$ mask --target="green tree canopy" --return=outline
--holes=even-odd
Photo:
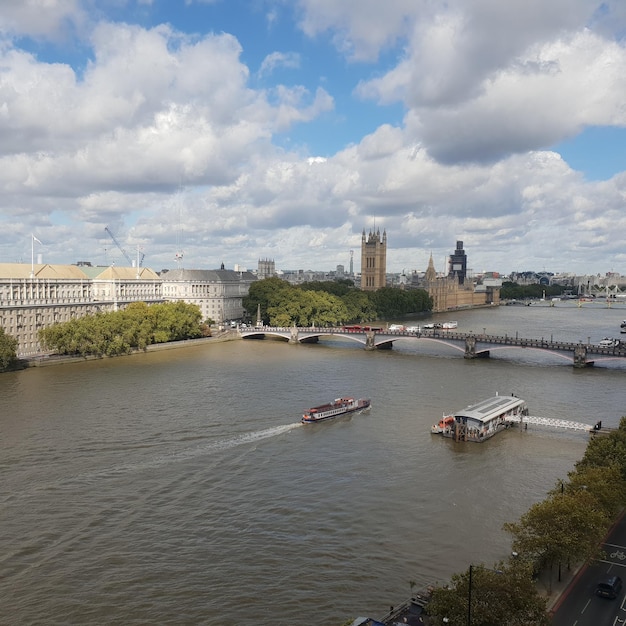
[[[200,309],[195,305],[182,302],[169,302],[151,305],[141,302],[136,302],[129,305],[126,309],[109,313],[100,313],[93,316],[87,316],[44,328],[39,331],[40,342],[46,347],[60,354],[89,355],[105,355],[110,356],[128,353],[134,349],[143,349],[150,344],[196,338],[203,335]]]
[[[509,281],[504,281],[500,291],[500,298],[503,300],[515,299],[519,300],[524,299],[538,299],[544,296],[549,297],[562,295],[567,288],[561,285],[542,285],[537,283],[528,285],[520,285],[517,283]]]
[[[541,502],[535,504],[523,515],[518,523],[506,523],[503,528],[513,536],[513,550],[525,559],[544,567],[551,567],[557,563],[582,561],[594,553],[598,544],[608,529],[610,518],[605,510],[600,507],[597,498],[586,489],[571,490],[556,493]]]
[[[435,588],[428,606],[428,611],[437,624],[444,624],[443,618],[447,618],[449,624],[467,624],[470,617],[472,626],[542,626],[550,624],[546,609],[546,600],[539,596],[532,577],[532,570],[527,563],[512,561],[506,564],[501,562],[495,565],[493,569],[480,565],[472,566],[462,573],[454,574],[449,585]]]
[[[596,499],[597,505],[612,519],[626,504],[626,481],[619,466],[614,464],[612,465],[584,465],[569,474],[570,482],[558,484],[551,493],[556,496],[561,490],[563,485],[564,490],[568,493],[584,490]]]
[[[268,278],[252,284],[248,295],[244,300],[244,307],[250,316],[255,316],[259,305],[264,323],[279,326],[331,326],[346,323],[357,323],[385,319],[426,311],[432,309],[432,301],[425,290],[404,290],[397,288],[384,288],[374,292],[365,292],[355,288],[351,281],[311,282],[296,287],[278,278]]]
[[[17,358],[17,350],[18,342],[15,338],[5,332],[4,328],[0,327],[0,371],[5,371],[11,368],[14,364]]]
[[[282,297],[283,293],[293,289],[289,283],[276,277],[273,277],[253,282],[250,286],[249,291],[247,296],[243,298],[243,307],[251,318],[256,315],[259,303],[261,310],[261,316],[264,323],[275,323],[270,321],[268,310],[270,306],[275,306]]]
[[[593,466],[614,466],[620,468],[623,477],[626,479],[626,418],[622,417],[619,427],[616,431],[611,432],[608,436],[593,437],[589,442],[582,460],[575,464],[576,470],[582,471],[586,468]]]

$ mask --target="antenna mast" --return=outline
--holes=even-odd
[[[182,268],[184,252],[181,248],[182,215],[182,207],[181,198],[182,188],[180,186],[178,196],[178,227],[176,237],[176,245],[177,251],[175,257],[178,269]]]

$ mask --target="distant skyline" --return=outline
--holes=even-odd
[[[438,272],[461,239],[473,272],[551,271],[584,274],[626,273],[626,3],[621,0],[450,0],[445,3],[410,0],[4,0],[0,4],[0,262],[30,262],[32,235],[38,238],[34,252],[50,263],[126,263],[104,227],[108,227],[131,258],[145,253],[144,265],[157,270],[176,267],[179,253],[184,268],[257,267],[258,259],[273,258],[277,268],[325,270],[348,264],[354,249],[354,270],[360,271],[361,232],[376,228],[388,231],[387,271],[425,271],[431,252]]]

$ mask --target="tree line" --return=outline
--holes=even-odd
[[[540,574],[548,575],[549,593],[555,576],[560,580],[562,569],[588,560],[602,557],[600,546],[611,525],[626,504],[626,417],[622,417],[618,429],[602,436],[595,436],[590,440],[583,457],[564,481],[559,481],[544,500],[532,506],[517,522],[504,524],[504,530],[512,536],[512,557],[488,567],[483,564],[470,566],[466,571],[452,575],[450,584],[434,588],[428,607],[434,624],[466,624],[470,613],[472,626],[522,626],[528,624],[549,626],[550,620],[547,611],[547,599],[539,594],[536,581]]]
[[[259,280],[251,285],[248,296],[244,298],[243,305],[251,319],[255,318],[259,307],[262,320],[266,325],[307,327],[312,326],[333,326],[349,323],[369,322],[382,319],[389,319],[432,310],[432,299],[424,289],[404,290],[397,288],[385,287],[372,292],[363,291],[355,287],[352,281],[347,280],[320,282],[309,282],[296,286],[276,277]]]
[[[152,344],[191,339],[210,335],[209,325],[201,323],[201,312],[197,305],[180,302],[167,302],[149,305],[144,302],[134,302],[123,310],[87,316],[56,324],[40,329],[38,335],[42,346],[59,354],[85,356],[91,355],[108,356],[127,354],[137,349],[141,350]]]
[[[537,283],[526,285],[520,285],[517,283],[509,281],[504,281],[501,288],[500,293],[501,300],[512,300],[539,299],[543,297],[553,297],[560,296],[569,288],[561,285],[542,285]]]

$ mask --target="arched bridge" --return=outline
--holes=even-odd
[[[417,332],[403,330],[393,331],[384,328],[356,329],[325,327],[286,327],[258,326],[253,328],[240,328],[239,333],[242,338],[263,338],[268,335],[286,339],[291,343],[316,343],[323,336],[341,337],[361,344],[366,350],[383,349],[390,349],[395,341],[402,338],[413,338],[437,342],[448,345],[461,352],[466,359],[487,358],[492,351],[509,347],[517,347],[550,352],[568,359],[572,358],[574,367],[581,368],[593,365],[595,360],[626,359],[626,345],[605,346],[543,339],[529,339],[506,335],[494,335],[467,333],[438,329],[428,330],[424,329]]]

